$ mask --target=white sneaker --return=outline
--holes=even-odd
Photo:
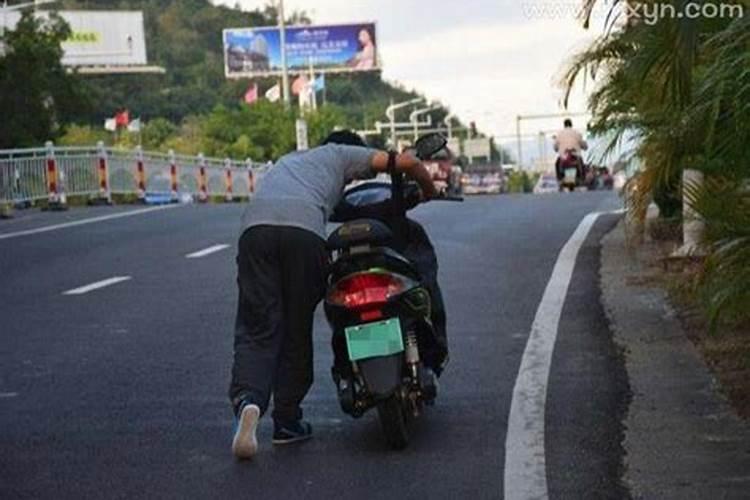
[[[251,458],[257,453],[258,447],[256,432],[260,416],[260,411],[259,407],[253,404],[248,404],[242,408],[237,424],[232,446],[232,452],[237,459],[247,459]]]

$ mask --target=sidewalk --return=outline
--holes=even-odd
[[[602,241],[601,284],[604,308],[609,318],[616,342],[625,349],[626,365],[632,396],[625,423],[626,432],[624,447],[626,451],[624,480],[634,499],[750,499],[750,424],[739,419],[719,392],[716,383],[698,351],[685,335],[667,301],[665,292],[658,286],[650,283],[648,277],[654,274],[654,268],[649,266],[658,256],[655,245],[648,242],[636,249],[627,248],[623,221]]]

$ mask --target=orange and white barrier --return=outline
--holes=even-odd
[[[170,149],[169,153],[170,175],[170,183],[171,197],[173,201],[177,201],[179,197],[178,194],[178,173],[176,160],[174,151]]]
[[[49,141],[45,143],[46,151],[46,179],[48,198],[48,206],[50,210],[63,210],[67,208],[67,200],[64,191],[63,178],[63,174],[58,168],[57,161],[55,156],[53,143]]]
[[[206,168],[206,164],[204,155],[201,153],[199,156],[199,163],[198,182],[199,186],[198,195],[198,202],[204,203],[208,201],[207,175]]]
[[[225,174],[225,200],[228,202],[232,202],[234,198],[233,193],[233,186],[231,166],[231,160],[227,158],[224,160]]]
[[[107,154],[102,141],[97,142],[98,164],[99,203],[111,204],[111,194],[109,182],[109,174]]]
[[[144,163],[142,147],[138,146],[136,150],[136,181],[137,195],[139,200],[145,201],[146,187],[146,182],[145,167]]]

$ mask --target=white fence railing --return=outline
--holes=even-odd
[[[178,155],[143,151],[139,148],[129,150],[106,148],[101,143],[95,147],[56,147],[50,142],[43,148],[8,150],[0,150],[0,203],[23,203],[43,200],[56,201],[67,196],[79,195],[111,199],[111,194],[134,194],[143,199],[150,195],[164,195],[176,200],[187,194],[199,201],[218,196],[228,199],[252,196],[255,186],[266,169],[268,164],[255,163],[248,159],[244,161]]]

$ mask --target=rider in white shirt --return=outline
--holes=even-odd
[[[565,119],[564,124],[564,128],[557,133],[554,139],[554,150],[559,154],[556,163],[556,171],[559,180],[561,175],[560,168],[561,157],[570,153],[581,159],[581,151],[588,150],[588,143],[583,139],[582,134],[573,128],[571,119]]]

